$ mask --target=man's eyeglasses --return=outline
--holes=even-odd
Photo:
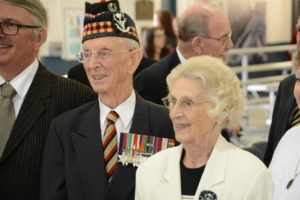
[[[230,33],[227,34],[219,38],[212,37],[204,35],[199,35],[199,36],[209,39],[217,40],[218,41],[222,44],[224,45],[227,41],[231,39],[232,35],[231,31]]]
[[[89,51],[81,52],[77,54],[77,58],[79,61],[79,62],[83,63],[87,62],[91,59],[92,55],[95,55],[95,60],[98,61],[102,60],[103,61],[107,61],[112,59],[114,55],[125,53],[133,51],[133,49],[129,50],[127,50],[115,52],[113,52],[109,50],[101,50],[97,52],[93,53]]]
[[[192,101],[192,100],[185,98],[179,99],[177,103],[177,101],[178,100],[173,97],[166,97],[162,99],[163,103],[167,108],[172,109],[174,108],[176,104],[178,104],[178,108],[182,111],[187,111],[192,110],[193,107],[200,105],[204,103],[209,102],[208,100],[200,101],[202,102],[197,102],[197,103]]]
[[[16,35],[18,32],[19,28],[34,28],[32,29],[38,28],[42,28],[39,26],[27,25],[23,25],[10,22],[0,22],[0,26],[1,32],[5,35]]]

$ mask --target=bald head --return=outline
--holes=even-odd
[[[179,39],[183,41],[188,41],[192,39],[194,37],[198,35],[207,35],[208,33],[209,20],[216,17],[225,16],[221,10],[220,10],[215,6],[211,4],[203,2],[201,2],[193,5],[186,10],[184,12],[180,18],[178,23]]]
[[[178,26],[179,37],[178,44],[178,48],[183,57],[187,59],[194,56],[207,55],[223,59],[225,62],[228,50],[232,48],[233,44],[231,40],[231,29],[229,21],[226,15],[219,9],[213,5],[208,3],[201,2],[193,5],[186,10],[185,11],[180,18]]]

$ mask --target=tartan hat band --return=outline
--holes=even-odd
[[[112,36],[119,37],[123,37],[135,40],[139,43],[138,35],[137,32],[134,21],[125,13],[121,12],[105,12],[99,15],[93,15],[92,19],[90,16],[85,16],[84,21],[84,29],[83,38],[82,42],[83,42],[90,39],[95,39],[95,38]]]

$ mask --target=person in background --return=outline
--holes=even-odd
[[[300,119],[287,131],[280,140],[274,152],[269,168],[272,174],[273,181],[274,187],[273,200],[292,199],[298,199],[300,195],[300,154],[299,156],[300,148]],[[293,89],[293,93],[295,98],[298,109],[300,108],[300,54],[299,52],[295,60],[295,72],[296,82]]]
[[[42,158],[42,154],[49,126],[52,119],[60,114],[97,98],[97,95],[89,88],[72,80],[67,79],[56,75],[49,72],[42,63],[40,63],[37,57],[40,48],[46,40],[47,36],[47,16],[45,8],[39,0],[0,0],[0,200],[39,200],[40,173]]]
[[[287,77],[280,82],[277,93],[275,103],[273,110],[272,120],[269,132],[269,135],[266,150],[264,157],[264,162],[266,166],[269,166],[273,156],[274,151],[278,143],[287,130],[294,126],[300,119],[300,112],[293,94],[293,91],[296,80],[295,73]],[[297,47],[298,53],[300,50],[300,16],[296,25],[297,33]]]
[[[153,16],[153,23],[154,27],[159,27],[165,30],[166,40],[166,45],[171,48],[176,48],[177,44],[177,38],[176,33],[173,26],[173,17],[171,13],[169,11],[165,10],[159,10],[155,12]]]
[[[142,39],[143,53],[144,56],[150,59],[156,60],[157,61],[164,57],[168,55],[172,52],[172,49],[166,46],[165,44],[165,40],[166,38],[164,29],[157,27],[152,27],[154,28],[149,28],[144,30]]]
[[[172,25],[174,30],[174,32],[177,38],[178,38],[178,21],[177,23],[178,19],[175,17],[173,17]]]
[[[208,56],[200,56],[191,58],[174,68],[167,78],[169,93],[164,100],[166,106],[168,106],[175,133],[176,140],[182,143],[179,146],[162,151],[149,158],[137,169],[135,200],[166,200],[183,199],[238,200],[272,200],[272,181],[270,172],[258,158],[226,141],[220,134],[222,127],[235,123],[242,116],[244,105],[244,99],[240,87],[240,83],[234,72],[219,59]]]
[[[141,98],[133,89],[132,77],[142,58],[142,54],[134,21],[125,13],[112,11],[103,12],[102,5],[114,8],[115,6],[112,1],[102,2],[92,4],[86,3],[86,14],[84,20],[83,44],[81,58],[90,83],[99,96],[98,99],[64,114],[53,120],[46,143],[44,152],[41,183],[41,200],[86,200],[133,200],[134,196],[136,168],[145,158],[162,149],[175,145],[174,137],[174,133],[171,122],[168,116],[168,110],[162,106],[154,104]],[[111,27],[107,28],[108,23]]]

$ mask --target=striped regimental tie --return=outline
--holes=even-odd
[[[14,105],[12,100],[14,96],[16,93],[15,89],[8,83],[6,83],[0,86],[1,95],[0,96],[0,159],[4,151],[5,147],[10,135],[11,130],[13,126],[15,119],[15,114]]]
[[[295,126],[300,124],[300,111],[298,107],[299,106],[297,106],[294,111],[293,114],[293,118],[291,123],[290,126],[291,127]]]
[[[115,111],[110,111],[107,116],[106,123],[106,127],[103,138],[103,143],[104,159],[105,161],[107,174],[109,182],[111,181],[112,175],[117,165],[117,132],[115,127],[115,123],[119,116]]]

